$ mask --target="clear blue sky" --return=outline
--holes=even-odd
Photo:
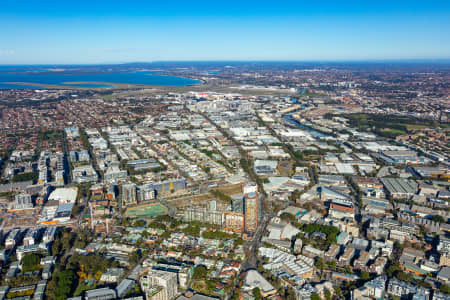
[[[351,1],[313,1],[251,1],[239,0],[208,1],[130,0],[126,1],[82,0],[73,1],[67,0],[0,0],[0,64],[118,63],[123,62],[169,60],[349,60],[450,58],[450,1],[416,0],[404,1],[371,1],[367,0]]]

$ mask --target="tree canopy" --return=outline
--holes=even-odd
[[[193,277],[195,279],[200,279],[206,277],[207,273],[207,268],[205,266],[201,265],[196,267],[195,266]]]
[[[27,254],[23,257],[22,262],[23,267],[22,268],[23,271],[26,272],[35,270],[36,268],[40,263],[40,257],[38,254],[30,253],[32,254]]]

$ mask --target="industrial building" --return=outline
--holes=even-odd
[[[390,195],[395,199],[406,199],[411,197],[416,194],[418,189],[418,185],[415,181],[401,178],[382,178],[381,180],[384,186],[387,190]]]

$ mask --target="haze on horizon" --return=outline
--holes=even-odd
[[[309,1],[231,1],[216,3],[212,1],[172,1],[167,3],[148,1],[90,1],[84,0],[68,3],[64,1],[36,0],[21,1],[13,0],[3,0],[0,11],[0,64],[80,64],[164,61],[253,60],[375,60],[398,59],[449,59],[450,53],[450,1],[349,1],[341,2],[326,0],[316,4]]]

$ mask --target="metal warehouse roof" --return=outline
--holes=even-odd
[[[382,178],[381,180],[383,184],[389,192],[394,194],[398,193],[405,194],[415,194],[417,190],[417,183],[414,181],[401,178]]]

